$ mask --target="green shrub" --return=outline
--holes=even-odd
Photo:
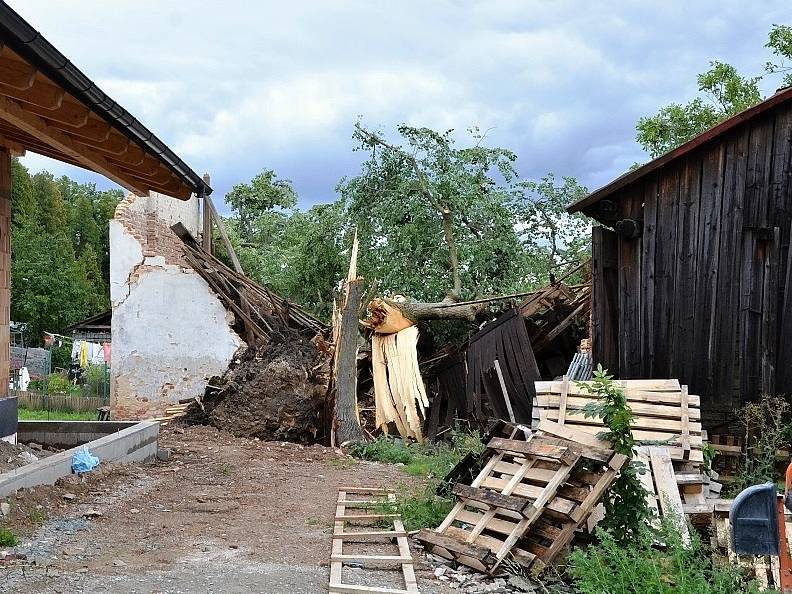
[[[598,544],[576,549],[570,554],[568,570],[572,577],[577,592],[584,594],[751,594],[761,592],[756,582],[749,580],[737,566],[711,559],[703,547],[697,534],[691,529],[691,544],[689,548],[684,547],[678,530],[673,521],[663,520],[658,534],[646,527],[637,530],[632,541],[622,542],[607,531],[597,528]],[[665,549],[661,550],[654,546],[657,536],[665,545]]]
[[[52,373],[47,376],[47,389],[49,394],[68,394],[72,391],[74,387],[66,375],[59,373]]]
[[[786,448],[789,444],[790,426],[788,422],[789,405],[784,398],[764,395],[758,402],[746,404],[738,413],[737,417],[743,427],[746,447],[741,463],[740,468],[730,489],[730,494],[735,495],[748,486],[769,482],[775,482],[781,478],[776,466],[776,452]]]
[[[19,541],[15,534],[7,529],[0,527],[0,547],[13,547],[17,545]]]
[[[600,417],[608,430],[597,435],[612,443],[613,450],[628,457],[631,461],[622,469],[604,501],[605,517],[601,523],[601,527],[608,530],[623,542],[629,542],[646,524],[646,520],[651,517],[651,512],[646,502],[646,492],[640,481],[640,475],[647,471],[642,462],[633,460],[635,443],[632,433],[631,424],[633,417],[632,411],[628,405],[624,392],[600,364],[595,371],[591,383],[578,383],[583,389],[597,396],[597,401],[586,404],[583,410],[585,417]]]

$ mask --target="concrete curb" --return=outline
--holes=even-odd
[[[93,455],[98,456],[102,464],[117,462],[131,462],[152,461],[156,458],[158,447],[159,422],[143,421],[132,426],[89,442],[85,444]],[[58,479],[71,474],[72,456],[83,446],[78,446],[0,475],[0,498],[20,489],[46,484],[54,484]]]

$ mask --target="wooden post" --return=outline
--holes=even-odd
[[[346,283],[346,297],[342,308],[339,337],[335,352],[336,362],[336,373],[335,382],[336,388],[334,414],[335,442],[339,445],[349,442],[366,441],[359,422],[357,407],[357,367],[359,311],[363,294],[363,279],[359,278]]]
[[[6,398],[9,394],[8,390],[10,367],[10,315],[11,281],[10,273],[11,259],[10,226],[11,214],[11,168],[12,158],[8,148],[0,147],[0,398]]]
[[[211,254],[212,252],[212,209],[210,199],[208,195],[202,196],[202,248]],[[208,173],[203,174],[203,180],[207,186],[210,185],[210,177]]]
[[[783,497],[779,496],[777,500],[778,525],[779,539],[779,565],[780,569],[779,573],[780,583],[778,585],[782,593],[787,594],[792,593],[792,557],[790,554],[790,544],[787,539],[785,507],[783,501]]]

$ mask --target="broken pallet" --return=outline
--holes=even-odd
[[[628,459],[610,450],[593,447],[548,434],[524,436],[523,431],[514,427],[509,438],[493,437],[489,442],[485,466],[470,485],[458,484],[453,488],[458,501],[450,513],[436,530],[422,530],[417,537],[430,552],[491,574],[507,559],[534,569],[540,569],[552,561],[559,552],[570,543],[575,533],[607,491]]]

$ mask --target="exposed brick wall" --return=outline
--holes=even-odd
[[[145,211],[136,204],[141,198],[131,194],[120,202],[116,209],[114,218],[122,223],[127,232],[133,236],[141,245],[144,257],[152,257],[161,256],[165,258],[165,264],[182,266],[188,271],[192,271],[184,257],[184,250],[182,242],[165,221],[161,220],[156,211]]]

